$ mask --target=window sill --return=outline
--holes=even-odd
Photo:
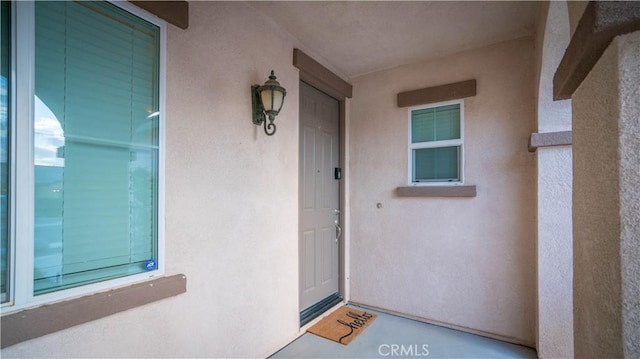
[[[476,185],[461,185],[459,186],[410,186],[398,187],[396,190],[398,197],[476,197]]]
[[[540,147],[561,146],[568,145],[572,145],[572,131],[561,131],[557,132],[537,133],[532,133],[530,137],[529,144],[529,152],[534,152]]]
[[[33,339],[91,321],[184,293],[186,292],[186,276],[182,274],[167,277],[163,277],[108,291],[16,312],[2,317],[1,348],[8,347],[27,340]]]

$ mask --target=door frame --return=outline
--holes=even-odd
[[[348,277],[348,260],[347,256],[349,248],[348,244],[349,238],[349,225],[346,220],[346,202],[348,198],[346,194],[348,188],[346,184],[348,180],[348,169],[346,165],[347,152],[346,139],[346,112],[347,98],[352,98],[352,86],[334,73],[297,48],[293,49],[293,65],[299,69],[299,76],[298,83],[304,82],[333,98],[339,102],[339,165],[342,170],[342,177],[339,183],[339,210],[340,208],[339,220],[343,227],[342,237],[339,241],[339,285],[338,292],[342,297],[344,302],[349,302]],[[300,100],[300,96],[298,94],[298,104]],[[299,313],[301,308],[297,308]]]

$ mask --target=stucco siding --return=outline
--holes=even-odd
[[[409,65],[356,78],[351,109],[349,141],[351,187],[351,297],[353,301],[530,345],[535,343],[535,218],[534,155],[527,152],[527,140],[534,128],[533,39],[524,38],[417,64]],[[397,187],[407,185],[408,109],[396,107],[396,93],[460,81],[477,79],[477,95],[464,101],[465,151],[465,184],[477,185],[477,198],[399,198],[395,193]]]
[[[299,329],[297,217],[298,209],[298,72],[290,62],[295,40],[271,20],[244,3],[201,2],[190,2],[190,26],[186,31],[169,25],[167,51],[166,221],[166,271],[168,275],[182,273],[187,276],[187,293],[7,348],[2,351],[2,358],[19,357],[260,357],[275,351],[297,335]],[[272,68],[288,92],[282,112],[276,119],[277,133],[272,137],[265,136],[262,128],[252,125],[250,85],[265,83]]]
[[[537,350],[539,358],[573,358],[573,271],[572,194],[572,149],[570,145],[540,148],[536,150],[537,224]],[[553,101],[553,76],[569,43],[570,35],[569,14],[566,1],[543,3],[541,23],[537,36],[536,57],[539,69],[537,77],[537,122],[537,132],[541,133],[571,130],[571,100]]]
[[[574,289],[575,351],[576,357],[614,357],[637,358],[640,352],[637,339],[640,326],[639,272],[640,264],[640,226],[638,220],[640,214],[638,188],[640,183],[639,158],[640,149],[638,116],[640,112],[639,87],[640,31],[615,38],[573,96],[575,142],[574,171]]]

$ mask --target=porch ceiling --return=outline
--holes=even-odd
[[[259,2],[249,2],[249,4],[273,19],[308,47],[322,56],[346,76],[351,78],[368,73],[395,67],[457,52],[534,34],[539,3],[524,1],[471,2],[417,1],[410,2],[398,1],[371,2],[367,1],[291,1]]]

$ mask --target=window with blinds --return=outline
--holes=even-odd
[[[33,133],[34,137],[34,295],[144,272],[155,269],[158,257],[159,115],[159,51],[160,31],[158,27],[114,5],[103,2],[35,2],[35,84]]]
[[[410,176],[412,184],[438,184],[442,183],[449,184],[462,183],[463,139],[462,101],[426,107],[414,107],[409,110],[410,143],[409,148]]]

